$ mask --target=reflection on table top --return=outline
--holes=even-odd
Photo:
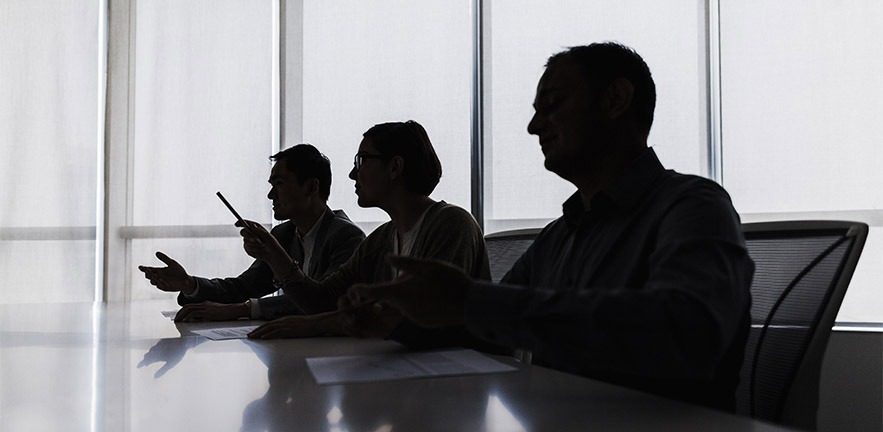
[[[177,307],[173,301],[141,301],[129,303],[93,304],[52,304],[0,306],[0,430],[55,431],[270,431],[281,430],[330,431],[452,431],[672,430],[781,430],[775,426],[535,366],[525,366],[505,357],[496,358],[520,369],[514,373],[318,386],[305,363],[305,357],[372,354],[405,350],[395,342],[335,337],[253,342],[246,340],[212,341],[192,333],[193,329],[237,325],[255,325],[249,321],[176,325],[160,313]]]

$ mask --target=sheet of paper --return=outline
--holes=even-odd
[[[196,330],[192,332],[213,340],[238,339],[246,338],[248,334],[259,326],[241,326],[239,327],[232,327],[208,329]]]
[[[306,358],[306,362],[318,384],[335,384],[410,379],[414,378],[482,374],[516,371],[516,368],[497,361],[472,350],[460,349],[455,350],[409,353],[396,353],[372,355]]]

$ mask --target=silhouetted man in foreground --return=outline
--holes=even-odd
[[[727,193],[713,181],[664,169],[647,142],[655,105],[655,87],[648,66],[633,50],[611,42],[571,48],[551,57],[538,85],[528,133],[538,136],[546,167],[579,189],[563,205],[563,215],[548,225],[499,284],[472,280],[456,269],[443,263],[392,256],[391,263],[407,275],[389,283],[353,286],[341,300],[341,308],[377,300],[400,310],[406,317],[425,327],[464,324],[473,334],[495,344],[531,350],[536,364],[711,406],[732,410],[749,322],[749,287],[754,268],[745,248],[739,218]]]

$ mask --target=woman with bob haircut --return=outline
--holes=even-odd
[[[410,345],[443,345],[445,340],[460,344],[467,333],[459,329],[425,330],[407,321],[397,312],[380,304],[369,305],[347,313],[336,312],[338,299],[354,284],[391,281],[399,275],[386,261],[387,255],[401,255],[444,261],[460,268],[472,278],[490,280],[490,274],[487,252],[482,232],[472,215],[460,207],[429,198],[442,176],[442,167],[425,129],[416,121],[375,124],[363,134],[349,177],[354,181],[359,207],[377,207],[386,212],[391,220],[374,230],[358,247],[351,258],[334,273],[322,281],[316,281],[306,276],[298,263],[289,257],[262,225],[252,221],[244,221],[254,234],[245,229],[241,230],[246,253],[267,263],[274,271],[274,282],[305,315],[291,315],[266,323],[252,332],[248,337],[262,339],[315,336],[325,334],[348,334],[364,337],[388,337]],[[184,321],[232,319],[219,311],[192,305],[192,312],[178,315]]]

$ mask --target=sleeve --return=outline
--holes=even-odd
[[[248,269],[236,277],[210,279],[199,277],[195,277],[198,287],[195,296],[187,296],[180,292],[177,298],[179,305],[183,306],[187,304],[198,303],[206,301],[212,301],[229,304],[243,302],[250,298],[259,298],[277,291],[273,284],[273,273],[271,268],[265,263],[259,260],[255,260]],[[286,249],[290,244],[290,239],[286,240],[280,225],[271,229],[271,233]]]
[[[527,288],[516,285],[496,285],[477,282],[468,290],[465,317],[469,330],[487,341],[515,348],[522,347],[543,353],[544,359],[554,359],[555,367],[571,371],[602,370],[631,375],[677,378],[708,381],[739,331],[750,304],[749,288],[754,268],[745,248],[737,215],[725,196],[713,198],[692,196],[674,204],[659,223],[656,245],[649,255],[647,280],[640,288],[584,289]],[[648,353],[652,353],[653,361],[648,361]]]
[[[261,316],[258,318],[265,320],[274,320],[283,316],[303,314],[303,312],[285,295],[268,297],[257,299],[260,306]]]
[[[315,280],[321,281],[327,278],[333,274],[345,263],[351,258],[357,248],[365,238],[364,233],[356,226],[350,223],[346,223],[332,233],[323,246],[322,255],[328,254],[328,264],[326,268],[320,270],[321,274],[316,275]]]
[[[272,283],[273,273],[269,266],[261,261],[255,260],[250,267],[237,277],[209,279],[195,276],[198,286],[198,290],[195,296],[191,297],[180,293],[177,298],[179,305],[183,306],[187,304],[211,301],[228,304],[242,302],[250,298],[259,298],[276,291]]]
[[[287,298],[302,312],[309,315],[337,310],[337,298],[344,294],[350,285],[360,280],[358,276],[361,271],[362,261],[367,255],[366,250],[370,237],[358,245],[352,256],[333,273],[321,281],[317,281],[307,277],[299,281],[283,284],[283,290]]]
[[[415,256],[422,258],[443,261],[451,264],[461,269],[470,277],[483,280],[490,280],[490,269],[485,241],[481,230],[471,214],[456,206],[449,206],[440,210],[438,215],[429,223],[422,240],[422,246]]]
[[[490,280],[490,270],[485,242],[481,230],[471,215],[462,209],[452,206],[442,210],[437,219],[426,232],[424,252],[420,257],[448,262],[462,269],[466,274],[475,279]],[[510,350],[472,336],[463,326],[428,329],[420,327],[408,320],[404,320],[392,333],[389,338],[405,345],[412,349],[429,349],[450,346],[461,346],[498,354],[512,354]]]

